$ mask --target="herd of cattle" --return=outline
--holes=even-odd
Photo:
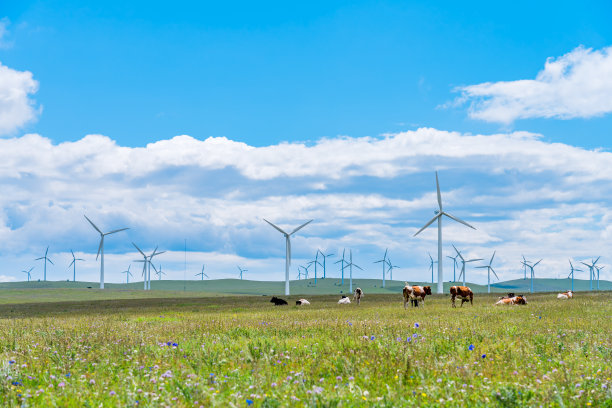
[[[403,288],[404,310],[409,303],[414,307],[418,307],[420,301],[424,306],[425,297],[432,294],[431,287],[427,286],[410,285],[406,282],[406,286]],[[469,287],[465,286],[452,286],[450,289],[451,301],[452,307],[456,307],[455,301],[458,297],[461,301],[461,307],[466,301],[473,305],[473,293]],[[500,297],[494,305],[526,305],[527,301],[525,295],[517,295],[508,292],[507,296]],[[364,293],[361,288],[356,288],[353,297],[353,301],[359,305]],[[573,299],[573,293],[571,290],[557,295],[557,299]],[[274,297],[269,301],[277,306],[282,305],[288,305],[286,300]],[[337,304],[350,304],[351,302],[347,296],[342,296]],[[310,305],[309,301],[305,299],[300,299],[296,301],[296,305],[301,306]]]

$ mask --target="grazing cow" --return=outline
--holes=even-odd
[[[343,296],[338,302],[338,304],[349,304],[351,303],[349,298],[345,296]]]
[[[356,288],[354,292],[353,300],[357,302],[357,304],[360,304],[360,301],[363,296],[363,292],[361,288]]]
[[[526,305],[527,303],[526,299],[523,295],[519,295],[511,298],[505,298],[498,300],[499,301],[494,304],[497,305]]]
[[[310,302],[305,299],[300,299],[296,301],[296,305],[300,306],[301,304],[301,306],[310,305]]]
[[[286,305],[288,305],[287,301],[283,299],[279,298],[278,298],[274,296],[270,301],[272,304],[273,302],[275,306]]]
[[[430,286],[420,286],[416,285],[410,286],[406,281],[406,285],[403,290],[404,304],[405,309],[407,304],[410,300],[413,307],[416,306],[418,307],[418,301],[421,300],[424,305],[424,300],[426,295],[430,295],[432,294]]]
[[[465,286],[452,286],[450,289],[452,307],[456,307],[455,303],[455,299],[460,296],[461,300],[461,308],[464,303],[469,301],[473,306],[473,293],[469,287]]]
[[[569,299],[573,298],[573,292],[571,291],[566,291],[568,292],[560,293],[557,296],[558,299]]]

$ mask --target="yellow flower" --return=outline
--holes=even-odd
[[[393,378],[398,379],[398,375],[394,375],[396,376]]]
[[[365,396],[362,396],[362,398],[363,400],[367,400]]]
[[[425,397],[428,395],[425,393],[420,394],[424,397]]]

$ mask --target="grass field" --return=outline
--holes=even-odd
[[[529,305],[520,307],[492,307],[495,295],[477,295],[475,305],[451,310],[448,296],[427,298],[427,306],[403,311],[401,296],[366,294],[362,305],[337,306],[337,295],[311,297],[311,307],[273,307],[266,296],[161,298],[73,301],[0,305],[0,398],[3,406],[59,406],[63,407],[124,406],[234,407],[321,406],[400,406],[587,406],[612,407],[612,336],[611,293],[579,293],[574,300],[559,302],[553,294],[527,295]]]

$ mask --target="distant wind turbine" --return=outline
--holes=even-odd
[[[265,219],[263,220],[283,234],[286,240],[286,252],[285,275],[285,295],[290,295],[289,278],[289,270],[291,262],[291,244],[290,237],[298,231],[313,221],[313,219],[303,224],[296,228],[290,233],[288,233],[283,230],[269,221]]]
[[[323,272],[323,279],[327,278],[326,277],[326,258],[335,255],[332,253],[328,254],[324,254],[319,248],[318,253],[320,253],[323,258],[323,264],[322,262]],[[319,264],[321,265],[320,262]]]
[[[535,276],[534,269],[542,260],[541,258],[539,261],[532,265],[531,265],[529,261],[525,260],[523,261],[523,265],[530,269],[531,281],[531,287],[530,292],[533,293],[534,293],[534,280]]]
[[[435,221],[438,220],[438,275],[437,294],[443,294],[443,273],[442,250],[442,215],[446,216],[451,219],[467,226],[473,229],[476,229],[466,222],[445,212],[443,209],[437,170],[436,173],[436,177],[437,197],[439,208],[434,217],[418,231],[413,235],[416,236]]]
[[[600,288],[599,286],[600,276],[600,270],[604,269],[606,267],[604,266],[594,266],[597,272],[597,290],[601,289]]]
[[[430,253],[428,251],[428,254],[430,258],[430,265],[431,275],[432,285],[434,282],[434,264],[438,262],[439,261],[434,261]]]
[[[51,259],[48,258],[48,251],[49,247],[48,246],[43,257],[37,258],[34,260],[44,260],[44,276],[43,280],[46,281],[46,266],[47,262],[51,263],[53,266],[54,264]]]
[[[335,264],[340,263],[341,265],[341,285],[343,285],[344,281],[344,270],[347,265],[348,267],[348,262],[346,262],[345,257],[345,249],[343,249],[342,258],[339,260],[335,262]]]
[[[138,260],[134,262],[143,262],[144,290],[151,290],[150,279],[151,274],[150,272],[151,266],[157,273],[157,271],[154,265],[152,265],[152,258],[165,252],[166,251],[157,252],[157,246],[151,254],[147,256],[136,244],[132,242],[133,245],[140,253],[143,256],[144,260]]]
[[[352,250],[349,250],[349,262],[347,266],[349,266],[349,275],[350,273],[349,282],[350,282],[349,289],[350,293],[354,292],[353,291],[353,287],[352,282],[353,284],[352,274],[352,270],[353,266],[363,271],[363,269],[357,265],[353,263],[352,254]]]
[[[209,276],[204,272],[205,270],[205,265],[203,265],[200,273],[195,274],[195,276],[201,276],[201,280],[203,281],[205,276],[208,280]]]
[[[382,263],[382,287],[385,288],[385,281],[386,267],[387,259],[388,247],[385,251],[383,258],[383,259],[373,262],[376,263]]]
[[[571,264],[571,260],[568,260],[570,264],[570,267],[571,271],[567,278],[570,278],[571,276],[571,287],[572,293],[574,290],[574,275],[575,271],[583,272],[582,271],[582,270],[574,268],[572,262]]]
[[[482,260],[481,258],[477,258],[468,260],[465,260],[462,255],[457,249],[454,245],[455,244],[452,245],[460,259],[461,259],[462,266],[459,278],[460,281],[463,276],[463,286],[467,285],[466,284],[466,263]]]
[[[27,270],[23,270],[20,272],[27,274],[27,280],[29,283],[31,276],[31,272],[33,269],[33,267],[30,268],[30,269],[26,271]]]
[[[131,265],[129,265],[127,270],[122,272],[126,274],[126,283],[130,284],[129,283],[129,276],[131,276],[133,277],[132,273],[130,271]]]
[[[498,280],[499,282],[499,278],[493,268],[492,265],[493,260],[496,253],[496,251],[495,250],[492,256],[488,265],[480,266],[475,267],[478,268],[487,268],[487,275],[488,279],[487,286],[488,292],[486,293],[490,293],[490,278],[491,272],[493,273]]]
[[[158,280],[162,281],[162,275],[166,275],[166,273],[162,271],[162,265],[159,266],[159,271],[156,270],[156,274],[158,275]]]
[[[85,215],[84,216],[87,220],[92,226],[100,235],[100,243],[97,254],[96,261],[100,255],[100,289],[104,289],[104,242],[105,236],[112,234],[129,229],[130,228],[125,228],[119,229],[104,233]]]
[[[391,258],[387,258],[387,262],[388,272],[390,276],[390,279],[392,282],[393,278],[392,273],[395,268],[399,268],[399,266],[395,265],[393,265],[390,259]]]
[[[599,256],[598,258],[594,260],[592,259],[590,265],[584,262],[580,262],[589,268],[589,272],[590,290],[593,290],[593,280],[595,276],[595,272],[596,264],[600,258]]]
[[[71,249],[71,252],[73,259],[69,266],[73,266],[73,282],[75,282],[76,278],[76,261],[84,261],[84,259],[78,258],[76,258],[73,251]]]
[[[239,266],[237,266],[237,267],[239,271],[240,280],[243,280],[243,273],[248,271],[247,269],[243,269]]]
[[[456,267],[458,266],[457,259],[459,256],[460,255],[455,255],[455,257],[447,256],[449,258],[453,260],[453,282],[456,282]]]

